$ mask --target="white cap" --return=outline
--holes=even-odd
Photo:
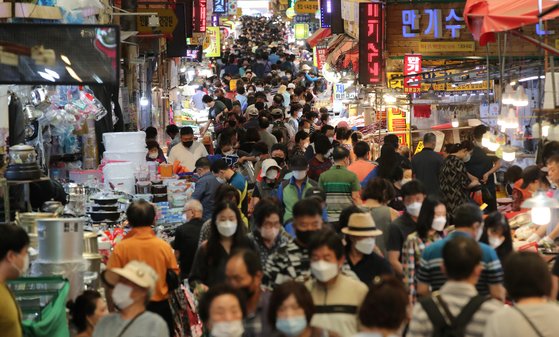
[[[277,168],[278,172],[281,171],[281,168],[274,159],[267,159],[262,162],[262,169],[260,175],[262,178],[266,176],[267,171],[271,168]]]
[[[287,87],[289,89],[295,89],[296,87],[297,86],[293,83],[289,83]]]

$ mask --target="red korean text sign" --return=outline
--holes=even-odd
[[[327,43],[322,42],[322,43],[317,44],[316,49],[316,55],[317,59],[316,60],[316,64],[317,68],[321,70],[323,66],[326,61],[328,54],[328,47]]]
[[[421,76],[419,75],[422,71],[422,56],[418,54],[406,54],[404,57],[404,93],[417,93],[421,92],[421,84],[420,82]]]
[[[383,21],[384,19],[384,9],[382,3],[359,3],[359,82],[364,85],[370,84],[374,85],[381,84],[383,80],[383,71],[384,27]]]
[[[193,32],[202,33],[206,32],[207,22],[206,14],[207,10],[207,0],[198,0],[194,1],[193,10]]]

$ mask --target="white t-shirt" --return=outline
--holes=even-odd
[[[169,155],[168,161],[171,165],[177,160],[179,160],[182,166],[186,167],[190,171],[194,171],[196,162],[199,158],[207,156],[208,152],[203,144],[195,141],[191,147],[187,149],[180,143],[173,147]]]

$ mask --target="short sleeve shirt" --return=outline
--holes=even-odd
[[[328,206],[328,214],[329,222],[335,222],[339,221],[340,213],[346,208],[354,204],[352,193],[360,190],[360,183],[355,173],[351,172],[344,166],[335,165],[327,171],[322,173],[319,178],[319,186],[322,187],[326,195],[326,202]]]
[[[401,253],[402,247],[408,236],[412,233],[416,231],[416,224],[415,222],[408,213],[404,213],[390,224],[388,228],[388,236],[386,250],[389,251],[397,251]]]

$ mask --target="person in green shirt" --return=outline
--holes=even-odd
[[[344,208],[354,205],[361,205],[360,188],[360,182],[356,174],[348,170],[350,153],[345,147],[338,146],[333,149],[332,156],[335,164],[328,170],[322,173],[319,178],[318,184],[326,192],[326,203],[328,206],[328,222],[337,228],[340,214]]]
[[[23,228],[15,225],[0,225],[0,304],[0,331],[2,336],[19,337],[23,336],[21,321],[21,312],[17,302],[7,285],[6,282],[24,275],[27,271],[29,264],[29,259],[28,250],[30,242],[29,236]]]

